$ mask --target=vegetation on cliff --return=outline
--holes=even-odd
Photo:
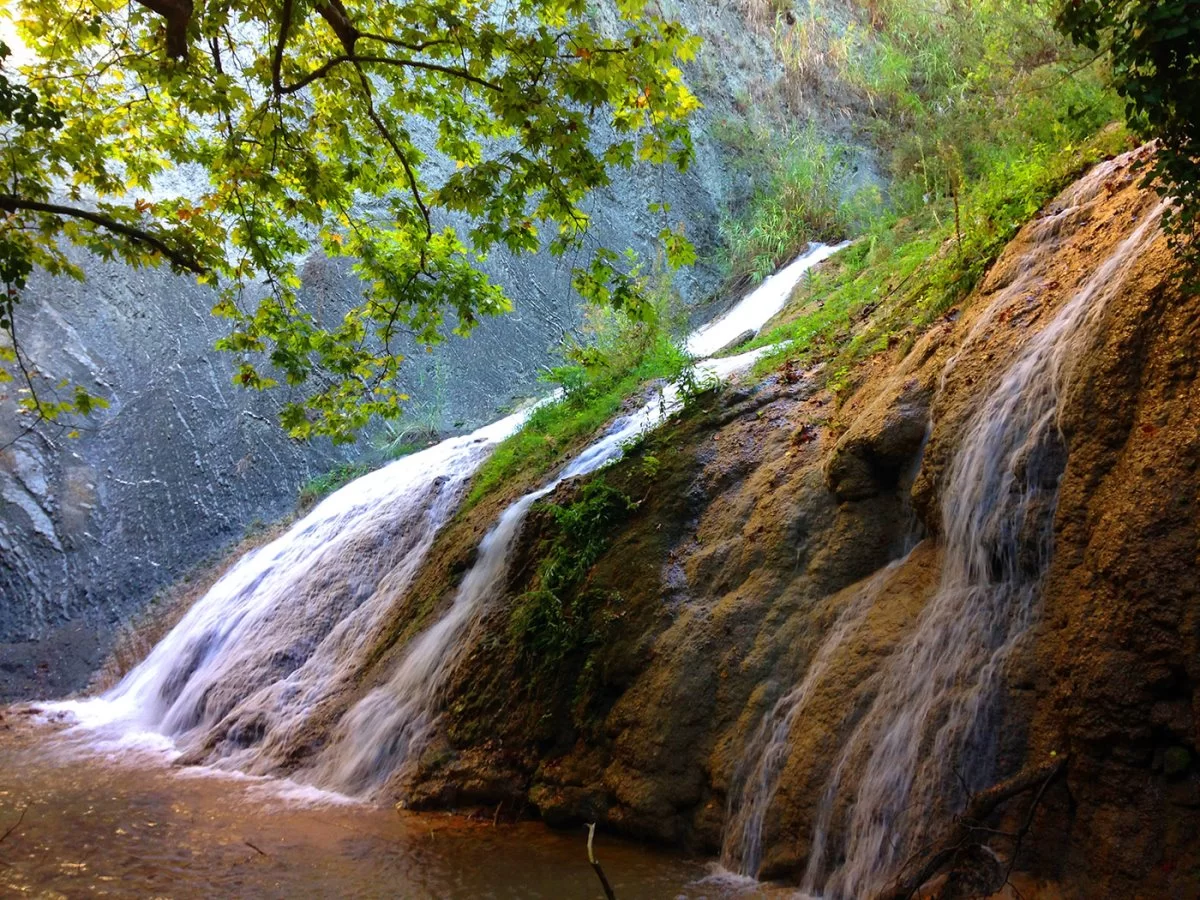
[[[1111,125],[1121,107],[1099,60],[1056,32],[1053,3],[956,4],[945,11],[907,0],[891,0],[860,9],[838,26],[827,7],[815,3],[797,20],[781,7],[765,19],[748,7],[749,26],[762,29],[783,57],[787,78],[818,76],[843,85],[863,111],[851,141],[829,137],[811,121],[794,123],[777,133],[765,119],[722,123],[717,129],[755,185],[746,204],[729,211],[724,226],[727,287],[732,293],[772,272],[814,240],[854,239],[854,244],[802,284],[790,315],[737,350],[778,345],[758,366],[758,372],[828,360],[825,376],[840,391],[849,386],[852,363],[900,342],[910,345],[921,331],[970,293],[1012,237],[1047,201],[1097,160],[1130,147],[1128,131]],[[678,376],[682,362],[668,350],[670,330],[657,321],[657,349],[644,369],[634,362],[644,339],[594,335],[585,350],[577,344],[568,352],[575,362],[551,374],[569,388],[566,400],[537,411],[526,429],[505,444],[473,484],[469,505],[525,467],[536,477],[609,419],[627,396],[651,378]],[[883,163],[882,181],[864,178],[858,147],[869,146]],[[798,55],[794,35],[800,33],[805,52]]]
[[[826,377],[839,396],[851,387],[853,366],[867,356],[897,347],[908,349],[924,329],[968,295],[1016,233],[1044,204],[1097,161],[1128,148],[1130,136],[1120,127],[1105,129],[1078,146],[1038,147],[1019,163],[1006,161],[998,170],[962,187],[957,218],[940,218],[933,209],[902,218],[880,218],[862,238],[802,284],[794,297],[791,311],[743,348],[774,345],[779,348],[759,362],[761,373],[783,365],[807,366],[819,361],[828,363]]]
[[[819,107],[823,91],[838,91],[827,99],[847,112],[846,138],[821,138],[805,120],[791,125],[751,121],[739,136],[736,124],[728,123],[746,169],[755,174],[755,188],[745,207],[732,210],[727,228],[729,261],[734,277],[761,277],[789,258],[808,240],[853,236],[870,228],[878,216],[900,218],[931,213],[942,221],[956,216],[956,203],[975,181],[1001,178],[1004,169],[1084,139],[1121,113],[1098,55],[1074,46],[1054,29],[1056,2],[1017,2],[932,4],[907,0],[882,0],[867,4],[849,3],[850,16],[839,18],[837,4],[812,3],[797,17],[788,7],[776,6],[761,26],[784,63],[784,85],[799,83]],[[874,179],[853,144],[872,147],[880,168]]]
[[[510,493],[516,481],[533,489],[546,473],[595,435],[621,408],[651,380],[678,380],[687,370],[691,362],[675,338],[678,326],[669,303],[661,292],[655,304],[641,317],[604,309],[591,310],[580,342],[572,339],[563,349],[565,363],[544,373],[544,381],[558,386],[559,396],[535,408],[520,431],[502,443],[476,474],[464,508],[469,509],[489,492],[503,486]]]

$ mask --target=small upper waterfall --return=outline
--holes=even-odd
[[[338,490],[277,540],[245,556],[203,596],[140,665],[101,698],[58,704],[85,724],[119,734],[147,733],[168,737],[176,747],[229,768],[267,774],[280,768],[293,738],[318,711],[352,686],[374,642],[406,595],[441,527],[452,517],[470,479],[498,442],[519,429],[524,417],[518,414],[395,462]],[[347,792],[366,793],[403,762],[428,732],[445,678],[469,646],[473,627],[504,576],[509,552],[531,505],[566,479],[586,474],[619,457],[630,440],[670,416],[682,404],[677,386],[668,386],[573,459],[550,483],[510,505],[486,537],[450,608],[412,641],[388,682],[359,701],[343,718],[324,751],[299,777]],[[746,330],[758,328],[780,308],[805,272],[837,249],[818,244],[742,300],[715,324],[695,334],[688,347],[695,354],[712,352]],[[698,363],[698,371],[720,379],[749,365],[762,351]]]
[[[693,357],[702,358],[713,355],[729,345],[748,330],[757,329],[783,308],[795,287],[811,268],[847,246],[848,241],[835,245],[813,244],[808,251],[767,278],[728,312],[698,329],[688,339],[686,349]]]
[[[851,899],[873,896],[929,836],[929,830],[974,792],[993,782],[998,685],[1006,662],[1035,617],[1042,580],[1052,555],[1053,518],[1066,452],[1059,426],[1059,403],[1071,381],[1073,367],[1136,259],[1157,236],[1163,203],[1142,221],[1021,351],[971,415],[941,491],[944,561],[940,586],[912,630],[886,662],[872,704],[854,728],[832,770],[814,829],[803,887],[808,896]],[[731,788],[722,859],[726,868],[756,876],[762,862],[762,827],[790,749],[789,738],[839,648],[861,623],[887,569],[864,582],[842,610],[798,685],[773,705],[748,743]],[[1008,298],[1025,289],[1025,271],[980,319],[988,323]],[[1067,197],[1068,204],[1090,186],[1099,185],[1112,166],[1101,166]],[[1047,232],[1055,228],[1052,216],[1040,227]]]

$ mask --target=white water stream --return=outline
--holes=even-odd
[[[866,758],[846,830],[843,864],[827,871],[832,804],[827,802],[815,832],[804,886],[829,898],[860,898],[882,889],[897,867],[928,839],[931,826],[994,780],[999,684],[1006,662],[1036,616],[1043,578],[1053,552],[1053,518],[1066,455],[1060,424],[1060,401],[1110,301],[1118,295],[1133,263],[1158,235],[1158,225],[1165,204],[1160,204],[1132,232],[1019,353],[993,390],[986,392],[965,429],[942,490],[943,568],[939,588],[886,668],[878,694],[843,751],[843,760]],[[829,789],[836,792],[841,764]]]
[[[765,715],[743,754],[743,760],[733,780],[722,847],[721,866],[729,872],[752,877],[758,874],[762,860],[765,818],[777,791],[783,768],[788,759],[791,734],[807,709],[808,704],[827,675],[836,653],[845,641],[861,624],[891,572],[907,558],[907,553],[862,582],[838,616],[797,686],[782,696]]]
[[[284,733],[298,725],[315,705],[331,694],[352,671],[347,665],[364,648],[415,576],[438,530],[452,516],[467,482],[495,445],[520,427],[525,415],[519,414],[396,461],[350,483],[327,498],[277,540],[244,556],[209,590],[136,668],[103,697],[55,705],[74,713],[84,725],[103,728],[107,735],[142,733],[169,737],[180,751],[201,740],[228,716],[262,708],[274,733]],[[235,744],[255,736],[227,727]],[[262,717],[250,716],[254,729],[267,726]]]
[[[687,341],[686,349],[695,358],[707,358],[729,346],[734,340],[751,330],[756,331],[783,308],[794,289],[810,269],[848,245],[849,241],[835,245],[813,244],[807,252],[769,277],[725,314],[698,329]]]
[[[366,695],[343,719],[334,738],[313,774],[314,784],[354,796],[367,793],[420,751],[429,732],[447,675],[472,645],[471,631],[503,582],[512,548],[531,506],[567,479],[587,474],[621,457],[627,444],[665,420],[682,406],[678,385],[669,385],[631,415],[615,423],[608,433],[576,456],[554,480],[511,504],[481,543],[478,558],[462,582],[449,610],[437,623],[412,641],[403,661],[387,684]],[[751,365],[765,350],[756,350],[742,355],[697,364],[699,378],[724,378]]]
[[[261,774],[277,771],[306,723],[353,685],[366,656],[403,601],[441,527],[453,516],[468,482],[498,442],[518,430],[525,417],[516,414],[466,436],[454,438],[393,463],[338,490],[276,541],[246,555],[205,594],[141,664],[102,697],[56,704],[107,740],[145,740],[223,767]],[[575,457],[551,483],[510,505],[486,537],[450,608],[411,642],[391,679],[350,708],[319,758],[296,776],[316,785],[355,795],[368,794],[420,747],[435,716],[444,681],[471,643],[475,624],[503,581],[510,551],[530,506],[566,479],[587,474],[620,457],[626,444],[676,411],[681,403],[678,386],[669,386]],[[688,345],[693,353],[713,352],[747,330],[756,329],[781,308],[804,273],[836,249],[818,245],[751,292],[718,321],[694,334]],[[751,364],[763,351],[696,364],[698,377],[723,378]]]

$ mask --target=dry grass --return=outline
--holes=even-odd
[[[751,30],[761,35],[767,36],[771,34],[778,21],[792,16],[792,3],[788,0],[740,0],[739,4],[744,19]]]

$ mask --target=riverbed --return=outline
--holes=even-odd
[[[503,809],[495,818],[409,812],[353,801],[279,779],[256,778],[199,767],[174,767],[165,749],[128,743],[108,745],[20,708],[0,710],[0,836],[0,895],[43,897],[247,897],[532,898],[588,900],[604,896],[586,855],[586,829],[554,831],[534,821],[505,822]],[[594,848],[619,900],[641,900],[766,897],[764,889],[711,875],[710,863],[597,834]]]

